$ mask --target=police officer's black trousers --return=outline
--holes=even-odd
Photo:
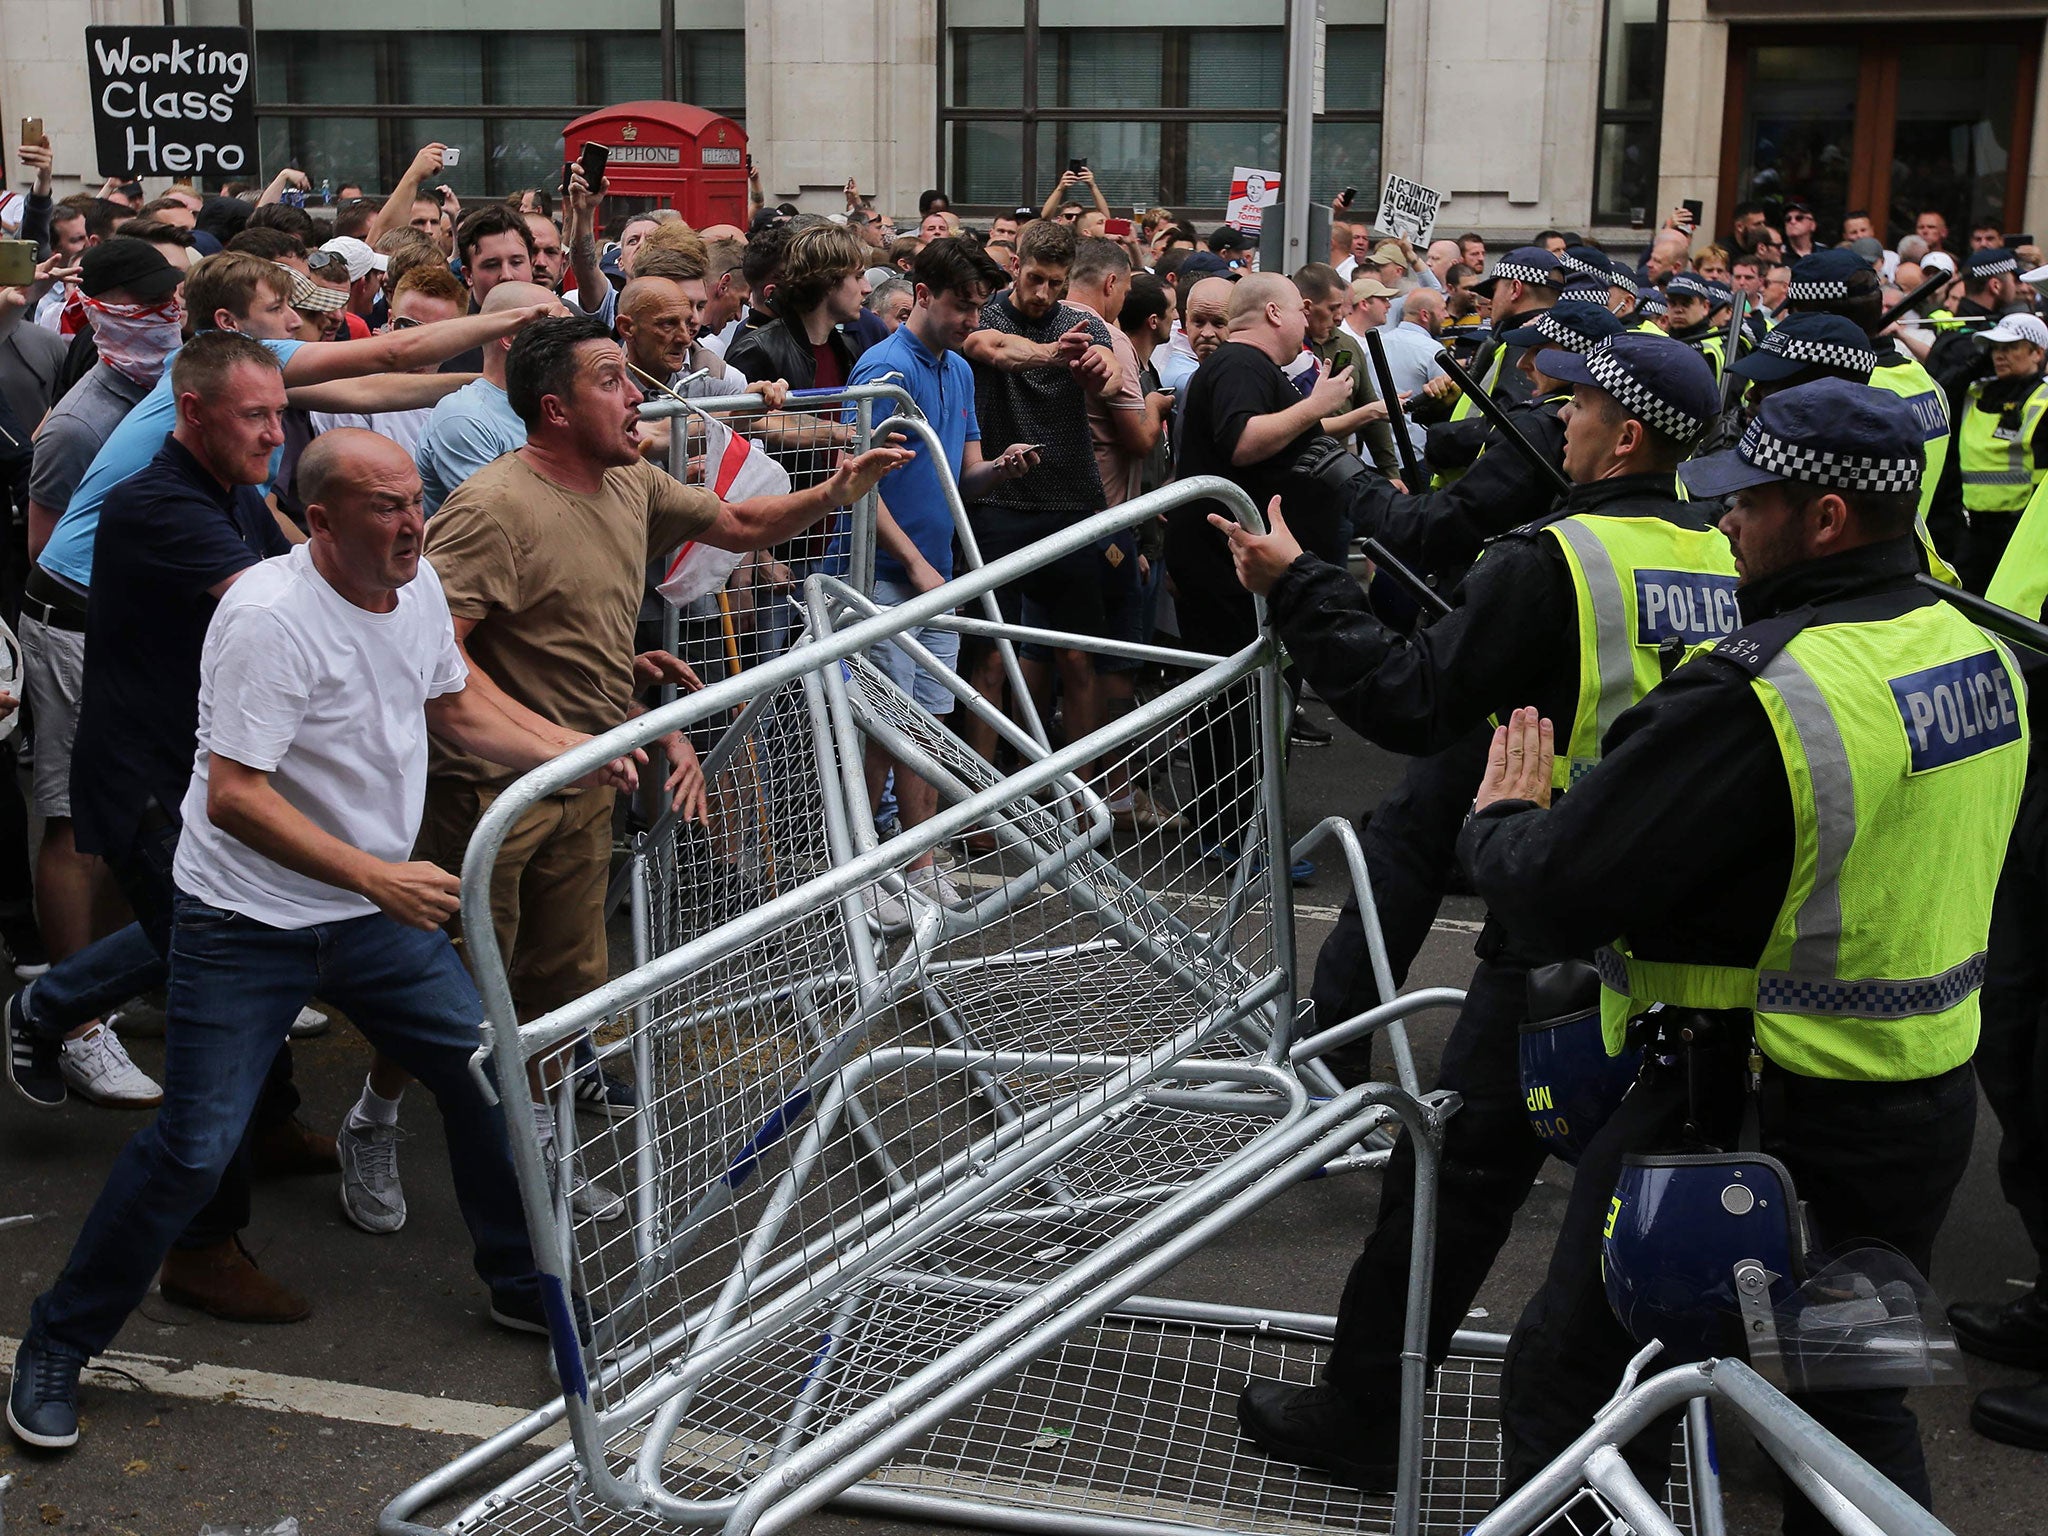
[[[1844,1082],[1802,1077],[1766,1067],[1760,1150],[1783,1161],[1807,1210],[1815,1247],[1841,1250],[1878,1242],[1894,1247],[1926,1275],[1936,1235],[1967,1164],[1975,1118],[1976,1084],[1968,1064],[1933,1079],[1907,1083]],[[1546,1279],[1515,1327],[1501,1382],[1504,1492],[1519,1488],[1572,1443],[1612,1394],[1637,1346],[1616,1321],[1606,1299],[1601,1268],[1601,1231],[1623,1157],[1630,1152],[1679,1149],[1683,1141],[1687,1086],[1682,1068],[1652,1065],[1582,1156]],[[1800,1394],[1799,1405],[1915,1500],[1931,1508],[1931,1492],[1915,1419],[1901,1389]],[[1652,1492],[1661,1491],[1674,1417],[1639,1436],[1628,1457]],[[1817,1536],[1835,1529],[1787,1483],[1784,1487],[1786,1536]],[[1740,1099],[1726,1079],[1714,1097],[1725,1109],[1716,1144],[1732,1145]],[[1738,1055],[1721,1063],[1730,1080],[1741,1070]],[[1678,1361],[1660,1357],[1653,1370]]]
[[[1981,1003],[1982,1029],[1976,1058],[1984,1092],[2001,1126],[1998,1166],[2002,1193],[2018,1214],[2037,1256],[2037,1274],[2048,1280],[2048,778],[2032,774],[1994,898]]]
[[[1526,971],[1518,965],[1482,960],[1442,1055],[1438,1084],[1462,1095],[1462,1106],[1447,1120],[1441,1157],[1428,1349],[1432,1366],[1441,1362],[1511,1229],[1546,1155],[1526,1120],[1519,1074],[1519,1027],[1526,1013]],[[1398,1389],[1414,1208],[1414,1159],[1412,1141],[1405,1134],[1396,1144],[1385,1171],[1376,1226],[1350,1273],[1340,1304],[1326,1379],[1354,1402],[1384,1408]],[[1391,1443],[1396,1417],[1379,1413]]]
[[[1483,772],[1492,730],[1482,727],[1434,757],[1411,759],[1401,782],[1368,817],[1360,839],[1394,982],[1399,986],[1432,928],[1455,863],[1457,838]],[[1316,1029],[1329,1029],[1382,1002],[1372,973],[1365,929],[1355,898],[1347,897],[1336,924],[1318,951],[1312,991]],[[1348,1081],[1365,1081],[1369,1075],[1369,1044],[1347,1051],[1340,1073]]]
[[[1980,595],[1985,592],[2016,530],[2020,513],[1969,513],[1969,522],[1955,563],[1958,576],[1965,589]]]

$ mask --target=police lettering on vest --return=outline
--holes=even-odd
[[[1736,594],[1738,584],[1735,577],[1702,571],[1638,569],[1635,573],[1639,645],[1656,646],[1673,637],[1690,646],[1714,641],[1734,634],[1741,624]]]
[[[2020,717],[2014,690],[2000,656],[1989,651],[1889,680],[1907,736],[1910,758],[1909,773],[1915,774],[1946,766],[2020,739]]]

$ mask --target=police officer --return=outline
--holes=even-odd
[[[1411,760],[1401,782],[1361,822],[1361,842],[1393,980],[1399,986],[1431,928],[1453,872],[1455,839],[1469,804],[1469,784],[1481,765],[1489,730],[1479,726],[1443,752]],[[1547,513],[1556,499],[1555,483],[1489,429],[1488,449],[1466,476],[1427,494],[1402,494],[1381,477],[1361,477],[1352,523],[1445,592],[1454,591],[1485,543]],[[1553,464],[1564,465],[1564,410],[1573,386],[1540,373],[1536,361],[1548,347],[1580,354],[1622,332],[1621,323],[1602,305],[1563,299],[1503,337],[1531,382],[1532,401],[1510,413],[1518,428]],[[1312,993],[1319,1027],[1332,1027],[1380,1003],[1356,895],[1348,895],[1335,925],[1318,952]],[[1345,1081],[1367,1081],[1371,1077],[1369,1039],[1335,1053],[1329,1064]]]
[[[1969,322],[1987,322],[2029,308],[2026,288],[2020,276],[2021,265],[2015,252],[2000,246],[1970,251],[1963,270],[1964,291],[1951,312],[1941,314],[1936,336],[1926,355],[1926,370],[1953,398],[1973,380],[1990,374],[1990,358],[1971,344],[1973,332],[1984,327]]]
[[[1982,593],[1996,570],[2020,516],[2048,472],[2048,381],[2043,378],[2044,359],[2048,359],[2048,324],[2031,314],[2015,313],[2002,317],[1995,327],[1975,333],[1975,345],[1989,354],[1994,376],[1969,383],[1964,390],[1955,412],[1954,450],[1942,472],[1956,480],[1967,530],[1956,563],[1964,587]]]
[[[1720,286],[1692,272],[1680,272],[1672,275],[1665,288],[1669,314],[1668,334],[1698,351],[1708,362],[1718,385],[1725,362],[1725,329],[1712,323]]]
[[[1994,900],[1982,1003],[1982,1035],[1977,1054],[1978,1077],[2001,1128],[1998,1167],[2002,1195],[2017,1213],[2036,1256],[2036,1283],[2017,1296],[1995,1302],[1958,1302],[1947,1313],[1961,1348],[2001,1364],[2048,1372],[2048,1014],[2042,1006],[2048,995],[2048,890],[2048,780],[2035,761]],[[2035,491],[1985,592],[1991,601],[2040,622],[2048,622],[2048,483]],[[1988,1388],[1972,1404],[1971,1425],[1989,1438],[2034,1450],[2048,1450],[2048,1380],[2025,1386]],[[2038,744],[2048,715],[2048,695],[2038,674],[2033,680],[2031,724]]]
[[[1474,290],[1488,300],[1491,337],[1474,359],[1470,369],[1480,387],[1502,405],[1524,404],[1530,396],[1527,378],[1514,368],[1506,333],[1557,302],[1567,274],[1557,255],[1540,246],[1525,246],[1508,251]],[[1466,471],[1482,449],[1486,423],[1471,400],[1461,394],[1452,406],[1447,423],[1431,425],[1424,452],[1432,468],[1440,470],[1435,483],[1442,486]]]
[[[1668,301],[1663,291],[1655,286],[1640,285],[1633,315],[1635,323],[1630,329],[1637,333],[1662,335],[1667,334],[1668,316]]]
[[[1223,526],[1241,582],[1266,594],[1275,631],[1326,703],[1352,727],[1387,749],[1420,755],[1445,750],[1518,697],[1536,698],[1565,725],[1566,749],[1556,767],[1560,786],[1597,761],[1605,728],[1661,676],[1660,648],[1714,639],[1734,628],[1734,572],[1726,541],[1675,495],[1674,469],[1720,402],[1708,368],[1693,351],[1667,338],[1621,335],[1584,354],[1546,348],[1536,359],[1537,374],[1575,386],[1565,421],[1564,464],[1574,488],[1555,511],[1494,543],[1470,571],[1453,612],[1409,637],[1382,625],[1347,572],[1303,554],[1273,507],[1273,532],[1258,538]],[[1546,1154],[1527,1123],[1519,1087],[1517,1030],[1525,1015],[1526,958],[1490,926],[1477,945],[1482,960],[1442,1058],[1439,1082],[1464,1100],[1445,1128],[1429,1339],[1432,1360],[1442,1360]],[[1387,1166],[1376,1227],[1349,1275],[1325,1382],[1312,1388],[1257,1382],[1239,1400],[1239,1423],[1271,1455],[1316,1466],[1360,1487],[1391,1487],[1398,1425],[1387,1406],[1397,1400],[1413,1204],[1413,1149],[1403,1137]]]
[[[1686,1150],[1688,1122],[1701,1143],[1735,1146],[1752,1059],[1761,1083],[1752,1102],[1762,1149],[1790,1169],[1818,1247],[1884,1243],[1927,1272],[1934,1240],[1969,1157],[1976,1094],[1970,1066],[1993,889],[2018,804],[2026,754],[2024,687],[2006,650],[1918,584],[1913,522],[1922,455],[1911,409],[1883,393],[1827,379],[1768,398],[1736,450],[1687,463],[1679,475],[1693,495],[1735,497],[1722,526],[1735,550],[1743,626],[1614,723],[1600,764],[1549,810],[1537,710],[1519,710],[1501,733],[1459,851],[1509,941],[1550,956],[1596,951],[1610,1051],[1619,1048],[1626,1021],[1656,1002],[1685,1014],[1689,1039],[1721,1041],[1674,1068],[1651,1064],[1582,1157],[1547,1278],[1515,1329],[1500,1389],[1506,1485],[1523,1484],[1589,1424],[1637,1347],[1605,1304],[1600,1232],[1624,1153]],[[1923,1505],[1931,1496],[1915,1423],[1899,1389],[1805,1394],[1805,1409]],[[1787,1533],[1833,1529],[1804,1500],[1788,1495]],[[1651,1465],[1667,1465],[1669,1439],[1635,1448]]]
[[[1767,332],[1754,350],[1729,365],[1728,373],[1745,381],[1744,415],[1751,418],[1768,396],[1826,377],[1867,385],[1878,357],[1861,328],[1843,316],[1821,313],[1791,314]]]
[[[1793,268],[1787,296],[1788,313],[1838,313],[1857,323],[1871,339],[1878,361],[1870,376],[1870,387],[1903,398],[1922,432],[1925,460],[1917,529],[1926,570],[1944,581],[1955,582],[1956,574],[1938,547],[1934,530],[1939,529],[1944,547],[1959,541],[1962,522],[1959,499],[1938,497],[1943,468],[1950,454],[1950,412],[1947,399],[1925,367],[1900,349],[1890,337],[1877,337],[1883,310],[1880,281],[1870,265],[1851,251],[1830,248],[1801,259]]]

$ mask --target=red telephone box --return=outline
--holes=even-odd
[[[747,142],[744,129],[730,118],[693,105],[651,100],[625,103],[593,112],[568,124],[564,131],[564,159],[575,161],[586,143],[601,143],[609,153],[606,175],[608,190],[601,212],[606,230],[615,232],[628,214],[671,207],[695,228],[724,223],[747,227]]]

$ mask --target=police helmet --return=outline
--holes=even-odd
[[[1660,1342],[1673,1363],[1734,1355],[1789,1391],[1853,1390],[1939,1384],[1963,1379],[1960,1357],[1940,1303],[1913,1264],[1894,1251],[1862,1245],[1826,1260],[1806,1254],[1793,1177],[1778,1160],[1756,1152],[1631,1155],[1624,1159],[1604,1227],[1602,1261],[1607,1301],[1625,1330],[1639,1343]]]
[[[1619,1055],[1608,1054],[1601,1022],[1598,975],[1589,963],[1573,960],[1532,969],[1526,982],[1530,1018],[1520,1027],[1519,1056],[1526,1112],[1533,1134],[1562,1161],[1575,1165],[1596,1132],[1605,1124],[1636,1079],[1644,1054],[1641,1042],[1633,1042]]]

